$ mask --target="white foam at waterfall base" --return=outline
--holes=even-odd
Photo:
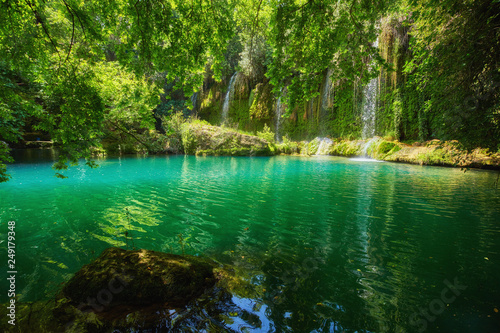
[[[369,158],[368,151],[369,147],[371,146],[373,142],[377,140],[377,138],[373,138],[369,140],[364,144],[362,154],[363,157]]]
[[[231,78],[228,87],[224,101],[222,113],[222,119],[221,124],[222,124],[226,123],[228,115],[229,110],[230,102],[233,98],[234,94],[234,83],[237,72],[235,72]]]
[[[362,162],[383,162],[385,161],[378,160],[371,158],[368,154],[368,150],[369,148],[372,144],[374,142],[379,138],[375,137],[369,140],[363,145],[362,156],[354,157],[355,158],[350,158],[350,160]]]
[[[352,161],[365,162],[374,162],[378,163],[383,162],[385,162],[381,160],[377,160],[369,157],[356,157],[348,159]]]
[[[314,155],[329,155],[329,149],[333,143],[333,142],[331,139],[327,138],[317,138],[315,139],[320,141],[316,154]]]

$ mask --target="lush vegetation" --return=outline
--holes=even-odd
[[[256,134],[268,126],[294,140],[311,138],[318,135],[355,139],[361,135],[363,88],[372,78],[378,77],[377,134],[400,140],[458,139],[468,148],[481,146],[496,151],[500,148],[500,2],[484,0],[442,1],[431,0],[419,1],[273,0],[229,1],[181,0],[127,1],[26,0],[0,2],[0,181],[8,180],[9,147],[33,133],[52,140],[61,150],[55,169],[64,169],[84,158],[93,168],[92,154],[104,148],[112,152],[156,152],[181,150],[182,137],[169,130],[166,121],[180,110],[187,116],[195,112],[203,119],[218,125],[229,79],[237,72],[234,97],[229,114],[234,126]],[[276,121],[275,109],[279,97],[284,107],[283,120]]]

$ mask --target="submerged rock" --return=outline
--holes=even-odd
[[[182,256],[153,251],[141,250],[132,251],[115,248],[108,248],[95,261],[82,267],[65,285],[62,291],[63,296],[68,299],[75,305],[93,306],[87,304],[89,296],[102,300],[101,304],[107,308],[123,305],[143,305],[159,303],[167,303],[172,306],[182,306],[203,293],[206,289],[214,286],[216,280],[213,270],[215,264],[194,256]]]
[[[236,276],[233,269],[219,264],[207,258],[184,255],[178,255],[146,250],[125,250],[118,248],[108,248],[95,261],[82,267],[64,286],[53,300],[18,304],[16,326],[7,325],[5,321],[0,322],[0,332],[74,332],[81,333],[110,332],[198,331],[213,327],[214,323],[223,331],[227,331],[224,322],[230,318],[230,313],[239,313],[255,321],[256,319],[237,306],[233,301],[235,295],[250,296],[252,287],[245,279]],[[0,314],[4,316],[6,307],[1,307]]]

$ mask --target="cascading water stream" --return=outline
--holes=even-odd
[[[364,89],[364,99],[362,117],[363,125],[362,134],[362,138],[365,139],[373,137],[375,133],[376,105],[377,105],[377,88],[378,78],[372,78]],[[373,45],[374,47],[378,48],[378,38]]]
[[[278,142],[281,140],[280,133],[281,114],[281,95],[278,99],[276,109],[276,113],[275,132],[275,141]]]
[[[236,71],[231,78],[228,86],[228,90],[227,90],[223,105],[222,114],[222,119],[221,124],[223,124],[227,122],[228,115],[229,111],[230,103],[232,101],[234,94],[234,84],[237,73]]]
[[[333,86],[331,78],[330,78],[332,74],[332,70],[329,68],[326,75],[321,98],[321,102],[322,110],[323,114],[326,114],[327,111],[331,104],[330,105],[331,94]]]
[[[284,107],[281,101],[282,97],[282,88],[280,91],[280,95],[277,102],[275,114],[275,141],[279,143],[279,142],[283,141],[282,140],[280,133],[280,129],[282,121],[283,109]]]
[[[377,140],[377,138],[375,137],[369,140],[364,144],[362,153],[362,157],[366,158],[370,158],[370,156],[368,154],[368,150],[370,146],[371,146],[373,142]]]
[[[329,151],[333,143],[333,142],[331,139],[327,138],[316,138],[316,140],[319,140],[319,145],[317,151],[315,155],[329,155]]]
[[[380,137],[373,137],[365,142],[362,147],[362,151],[360,156],[352,158],[350,159],[352,160],[364,162],[384,162],[381,160],[377,160],[371,157],[368,153],[369,148],[379,140],[380,140]]]
[[[198,94],[200,93],[196,92],[194,93],[193,94],[190,99],[191,99],[192,105],[192,112],[196,112],[197,110],[197,104]]]

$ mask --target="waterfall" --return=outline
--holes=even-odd
[[[365,142],[362,147],[362,151],[360,156],[353,158],[351,158],[351,160],[365,162],[382,162],[384,161],[374,159],[368,155],[368,150],[372,144],[378,140],[380,140],[380,137],[374,137]]]
[[[371,158],[370,157],[367,152],[372,143],[377,140],[377,137],[373,137],[364,144],[362,153],[362,157],[369,158]]]
[[[332,89],[333,86],[332,81],[330,78],[332,74],[332,69],[328,68],[324,83],[323,88],[321,99],[322,110],[323,114],[326,114],[326,112],[329,106],[330,106],[330,102]]]
[[[378,77],[371,79],[364,89],[364,99],[362,115],[363,128],[362,131],[362,137],[363,139],[374,137],[375,133],[376,105],[377,105],[377,89]],[[374,47],[378,47],[378,38],[373,45]]]
[[[221,124],[227,123],[227,119],[229,111],[230,102],[233,98],[234,94],[234,84],[237,73],[236,71],[231,78],[228,87],[224,101],[222,112],[222,119]]]
[[[329,155],[329,150],[333,142],[331,139],[327,138],[316,138],[316,140],[319,140],[319,145],[315,155]]]
[[[275,133],[275,141],[278,142],[280,141],[280,134],[279,129],[280,131],[281,113],[281,95],[278,99],[276,108],[276,112]]]
[[[282,139],[280,133],[280,129],[282,122],[282,118],[284,106],[281,101],[282,97],[282,90],[284,89],[280,89],[280,95],[277,102],[275,113],[275,141],[278,143],[282,141]]]
[[[192,111],[194,114],[197,110],[197,104],[198,94],[200,93],[197,92],[193,93],[193,94],[190,99],[192,103]]]

